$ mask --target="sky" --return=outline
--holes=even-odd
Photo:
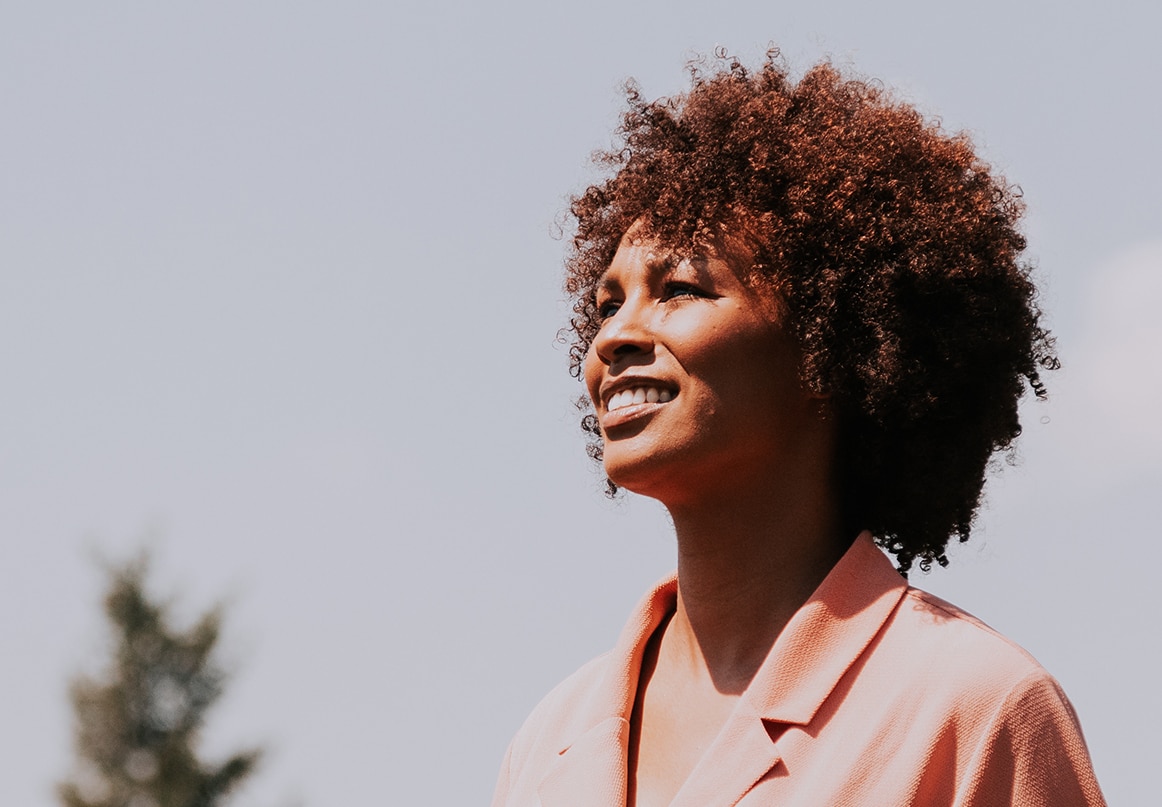
[[[1156,3],[916,2],[435,2],[0,2],[0,651],[0,805],[46,807],[72,763],[68,680],[80,670],[99,669],[104,642],[99,561],[153,548],[155,588],[185,619],[221,600],[229,609],[221,656],[234,675],[203,736],[209,758],[255,742],[269,748],[264,766],[235,802],[240,807],[353,804],[487,804],[507,741],[542,695],[583,662],[610,647],[635,601],[675,563],[666,514],[649,500],[603,497],[600,475],[585,455],[573,402],[582,390],[567,372],[559,226],[567,198],[596,176],[587,157],[610,143],[629,76],[651,97],[681,91],[688,59],[722,46],[752,63],[775,42],[796,74],[822,59],[879,80],[952,131],[967,130],[984,158],[1024,190],[1030,251],[1064,367],[1048,379],[1050,402],[1026,404],[1019,455],[990,481],[974,540],[952,552],[952,565],[912,581],[964,607],[1027,648],[1064,686],[1078,712],[1109,803],[1147,803],[1158,753],[1161,585],[1155,505],[1162,487],[1162,323],[1162,107],[1157,102],[1162,11]]]

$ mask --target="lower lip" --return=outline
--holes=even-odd
[[[601,420],[601,428],[607,432],[618,427],[651,415],[663,407],[667,406],[671,402],[659,403],[649,403],[635,404],[612,411],[607,411]]]

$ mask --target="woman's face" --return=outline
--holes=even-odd
[[[724,259],[713,254],[681,262],[651,240],[633,237],[633,230],[624,239],[599,283],[596,302],[603,321],[585,361],[585,380],[603,432],[605,473],[617,484],[670,505],[690,501],[717,488],[768,481],[771,473],[792,473],[807,434],[817,432],[819,403],[804,391],[798,376],[798,351],[782,327],[775,293],[747,285]]]

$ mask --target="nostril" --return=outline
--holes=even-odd
[[[640,352],[641,347],[634,343],[623,343],[616,346],[613,351],[613,356],[617,357]]]

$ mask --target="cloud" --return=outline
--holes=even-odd
[[[1094,460],[1116,461],[1119,465],[1162,467],[1162,240],[1140,244],[1111,257],[1095,268],[1086,295],[1080,339],[1066,358],[1064,414],[1086,433],[1077,435]]]

